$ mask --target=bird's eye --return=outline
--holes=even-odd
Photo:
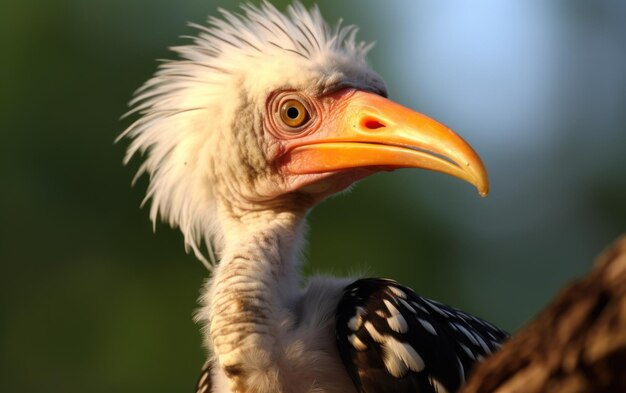
[[[283,123],[289,127],[294,128],[300,127],[309,121],[310,117],[309,113],[305,106],[299,100],[293,99],[288,99],[281,105],[280,110],[280,117]]]

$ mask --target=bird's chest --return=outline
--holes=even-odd
[[[327,320],[318,320],[317,323],[294,326],[292,318],[296,316],[292,313],[288,319],[276,319],[272,337],[268,338],[257,337],[258,342],[252,343],[253,338],[249,337],[250,343],[228,353],[215,352],[214,357],[218,367],[214,370],[216,386],[215,392],[262,393],[323,393],[351,393],[356,391],[352,382],[348,376],[337,352],[334,336],[334,322]],[[290,310],[285,308],[281,314],[286,315],[290,314]]]
[[[264,299],[261,293],[272,293],[269,288],[258,285],[264,280],[257,280],[257,285],[237,294],[233,292],[240,284],[232,283],[225,288],[217,288],[212,292],[218,301],[213,304],[213,317],[210,323],[210,336],[214,355],[216,392],[262,393],[355,392],[354,386],[348,376],[338,354],[335,337],[334,313],[337,302],[337,291],[324,291],[311,295],[310,291],[300,292],[288,298],[274,292],[273,296]]]

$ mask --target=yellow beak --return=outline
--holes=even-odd
[[[474,185],[482,197],[487,195],[489,188],[488,176],[482,161],[470,145],[446,126],[424,115],[411,110],[381,96],[363,91],[355,91],[339,109],[314,137],[306,138],[292,149],[287,167],[290,172],[296,174],[308,174],[332,172],[356,168],[368,168],[376,170],[390,170],[409,167],[433,170],[460,178]]]

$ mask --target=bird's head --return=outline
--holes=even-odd
[[[198,244],[220,237],[220,215],[238,217],[263,211],[287,209],[303,212],[325,197],[344,189],[357,180],[377,171],[408,167],[424,168],[450,174],[474,184],[482,195],[488,192],[487,176],[480,159],[467,143],[445,126],[427,117],[388,100],[384,81],[367,66],[365,57],[371,45],[355,42],[356,29],[350,26],[331,29],[323,20],[317,8],[307,10],[297,2],[282,14],[266,1],[258,8],[248,5],[242,7],[244,16],[223,12],[223,19],[209,19],[210,27],[196,26],[200,31],[191,44],[173,48],[182,59],[163,63],[155,75],[137,92],[131,112],[141,115],[122,135],[132,139],[126,161],[139,152],[146,158],[137,175],[148,172],[150,179],[146,200],[152,199],[151,218],[155,222],[159,215],[173,226],[180,226],[187,244],[200,256]]]

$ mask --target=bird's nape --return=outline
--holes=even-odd
[[[300,253],[306,216],[310,208],[326,197],[375,172],[410,167],[438,171],[470,182],[484,195],[489,190],[486,171],[478,155],[462,138],[440,123],[389,100],[384,82],[366,63],[365,57],[371,45],[356,42],[353,26],[329,28],[316,7],[308,11],[299,2],[287,8],[285,15],[265,0],[261,6],[243,5],[243,16],[223,11],[223,19],[210,18],[208,27],[198,26],[199,33],[192,43],[174,49],[182,59],[169,61],[140,89],[132,103],[139,117],[121,136],[132,139],[126,160],[140,154],[145,158],[138,174],[146,173],[151,177],[146,199],[151,202],[151,220],[161,218],[182,231],[186,245],[202,258],[201,243],[214,248],[217,262],[203,290],[196,319],[203,325],[204,342],[210,356],[197,388],[203,392],[376,392],[395,385],[400,391],[441,392],[458,387],[471,365],[496,348],[505,335],[494,327],[464,313],[420,297],[395,282],[314,277],[302,288]],[[368,369],[381,379],[375,383],[354,377]]]

